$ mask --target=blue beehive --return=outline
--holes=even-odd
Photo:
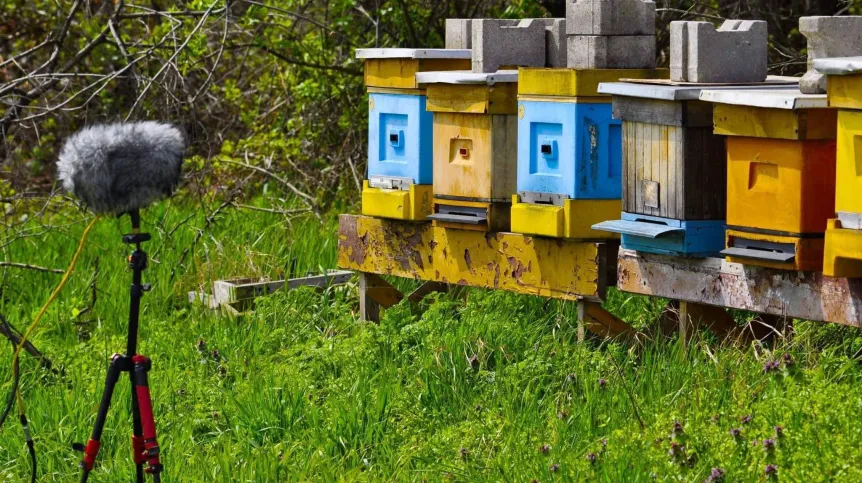
[[[429,185],[433,182],[432,168],[433,164],[433,114],[426,111],[426,99],[425,95],[369,93],[369,148],[368,177],[406,178],[414,184]]]
[[[570,199],[620,199],[622,191],[622,143],[621,122],[612,118],[612,103],[598,103],[521,101],[519,106],[518,147],[518,192],[545,193],[565,196]]]

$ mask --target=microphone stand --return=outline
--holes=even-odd
[[[75,444],[74,448],[85,453],[80,465],[82,469],[81,483],[86,483],[93,468],[101,445],[101,438],[115,387],[122,373],[128,371],[132,389],[132,402],[133,434],[132,439],[133,457],[136,467],[136,483],[144,483],[144,473],[152,474],[155,483],[159,483],[163,467],[160,462],[151,397],[149,389],[148,374],[151,368],[151,360],[145,356],[137,354],[137,343],[140,314],[140,304],[143,294],[151,290],[151,285],[142,283],[142,274],[148,265],[148,257],[141,244],[151,239],[149,233],[140,233],[140,215],[138,209],[129,213],[132,223],[132,234],[124,235],[123,242],[128,245],[134,245],[135,249],[128,259],[133,276],[130,292],[130,310],[126,354],[113,354],[108,370],[103,394],[90,440],[86,445]]]

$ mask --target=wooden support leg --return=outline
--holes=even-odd
[[[380,309],[392,307],[398,303],[403,299],[403,294],[390,284],[377,275],[368,273],[360,273],[360,312],[361,320],[365,321],[376,322],[380,322]]]
[[[758,314],[748,325],[745,329],[746,334],[751,339],[759,341],[776,341],[783,338],[790,338],[793,328],[792,321],[784,317],[780,316],[765,314]]]
[[[411,303],[419,303],[428,295],[432,293],[445,293],[449,291],[449,285],[441,282],[430,281],[424,283],[407,297],[408,301]]]
[[[662,318],[661,328],[662,334],[669,337],[676,329],[685,345],[698,328],[708,328],[720,338],[731,336],[738,332],[735,322],[730,314],[723,308],[683,301],[669,303]]]
[[[634,337],[636,332],[631,326],[603,308],[600,304],[593,302],[582,300],[578,300],[578,339],[581,343],[586,337],[586,331],[604,338],[623,338],[628,339]]]

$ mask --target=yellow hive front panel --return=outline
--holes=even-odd
[[[388,59],[367,59],[365,63],[365,86],[372,87],[403,89],[418,89],[415,76],[419,72],[429,72],[463,70],[471,70],[472,63],[470,59],[403,59],[392,58]]]
[[[438,196],[487,201],[509,202],[516,189],[517,173],[517,115],[486,115],[451,113],[434,113],[434,195]]]
[[[665,69],[588,69],[548,68],[523,68],[519,68],[518,95],[575,97],[589,97],[600,96],[604,98],[606,103],[610,95],[598,94],[598,88],[599,84],[619,81],[621,79],[662,79],[669,78],[669,70]]]
[[[827,76],[827,85],[828,99],[830,107],[838,108],[857,109],[862,109],[862,74],[844,76],[838,75],[833,75]]]
[[[435,227],[441,227],[472,231],[495,232],[509,232],[511,228],[511,208],[509,203],[472,201],[444,199],[434,199],[434,211],[439,213],[441,205],[448,207],[463,207],[483,210],[486,217],[486,223],[475,224],[445,221],[441,220],[432,220]]]
[[[728,247],[732,247],[736,238],[779,244],[790,244],[794,246],[795,254],[795,259],[788,263],[782,263],[733,257],[727,257],[728,262],[759,266],[784,270],[813,271],[818,272],[823,270],[824,246],[824,238],[809,238],[791,237],[747,232],[729,229],[726,234]]]
[[[796,140],[827,140],[836,138],[837,120],[837,109],[808,109],[798,110],[776,109],[724,104],[715,104],[713,111],[715,134],[721,135]]]
[[[825,231],[827,219],[834,217],[834,199],[835,145],[833,141],[796,141],[738,137],[728,137],[727,142],[728,170],[727,203],[727,225],[745,227],[789,233],[818,233]]]
[[[519,198],[516,194],[513,198],[512,213],[512,232],[526,234],[556,238],[581,239],[619,239],[619,234],[592,230],[592,226],[601,222],[618,218],[621,211],[621,200],[585,200],[567,199],[562,206],[521,203]]]
[[[829,222],[826,234],[824,260],[824,274],[831,277],[844,278],[862,278],[862,230],[841,229],[840,221],[834,219]]]
[[[836,194],[836,212],[862,213],[862,111],[840,110],[838,117],[838,132]]]
[[[501,83],[493,86],[481,85],[462,85],[432,84],[427,87],[427,110],[431,112],[484,114],[515,114],[517,110],[517,83]]]
[[[408,191],[403,190],[383,189],[370,187],[368,181],[364,181],[362,196],[362,214],[368,216],[410,221],[424,221],[432,212],[432,196],[433,188],[429,185],[412,185]]]

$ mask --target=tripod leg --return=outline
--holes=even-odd
[[[102,398],[91,437],[84,449],[84,457],[80,464],[83,471],[81,479],[82,483],[87,481],[89,474],[93,468],[100,448],[102,435],[114,390],[120,375],[124,370],[124,365],[128,365],[130,361],[122,356],[115,355],[112,360],[108,368],[105,385]]]
[[[137,395],[137,385],[135,372],[130,370],[131,396],[131,404],[133,424],[132,449],[133,453],[133,458],[136,468],[136,483],[144,483],[144,464],[146,460],[144,456],[144,442],[143,433],[140,410]]]
[[[160,460],[160,452],[157,437],[151,396],[148,383],[148,373],[151,367],[151,360],[144,356],[137,355],[133,357],[136,392],[143,430],[143,436],[144,450],[142,454],[148,465],[147,472],[153,474],[156,482],[160,482],[160,473],[164,470]]]

